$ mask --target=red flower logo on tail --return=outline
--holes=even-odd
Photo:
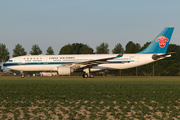
[[[159,45],[161,48],[165,47],[167,41],[168,42],[169,41],[168,38],[164,37],[165,36],[160,36],[160,37],[156,39],[156,43],[157,42],[159,41]],[[166,41],[166,42],[165,43],[165,41]]]

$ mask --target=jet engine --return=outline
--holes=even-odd
[[[70,67],[64,66],[59,66],[57,67],[58,73],[58,75],[71,75],[69,74],[74,72],[74,69]]]

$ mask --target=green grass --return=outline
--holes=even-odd
[[[180,119],[179,109],[180,103],[180,77],[112,77],[106,77],[86,78],[66,76],[62,77],[29,77],[21,78],[16,76],[10,77],[6,76],[0,76],[0,119],[9,118],[14,118],[21,119],[19,118],[30,119],[56,119],[60,118],[75,119],[96,119],[94,118],[103,119],[129,119],[136,118],[143,119],[141,118],[158,119],[170,119],[175,118]]]

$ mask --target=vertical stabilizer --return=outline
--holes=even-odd
[[[162,53],[166,53],[171,37],[174,29],[174,27],[166,27],[154,40],[148,47],[143,50],[144,51],[139,52],[139,54],[153,54]]]

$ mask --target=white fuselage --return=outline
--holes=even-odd
[[[37,55],[21,56],[13,58],[12,58],[7,62],[3,65],[7,68],[20,71],[57,71],[57,67],[60,65],[78,63],[76,62],[81,62],[93,60],[106,58],[113,57],[117,56],[117,54],[88,54],[84,55]],[[94,71],[106,70],[121,69],[126,69],[135,67],[147,64],[156,61],[152,59],[152,55],[154,54],[124,54],[123,57],[118,57],[114,59],[110,60],[108,60],[108,63],[100,64],[97,65],[92,67],[91,69],[92,73]]]

